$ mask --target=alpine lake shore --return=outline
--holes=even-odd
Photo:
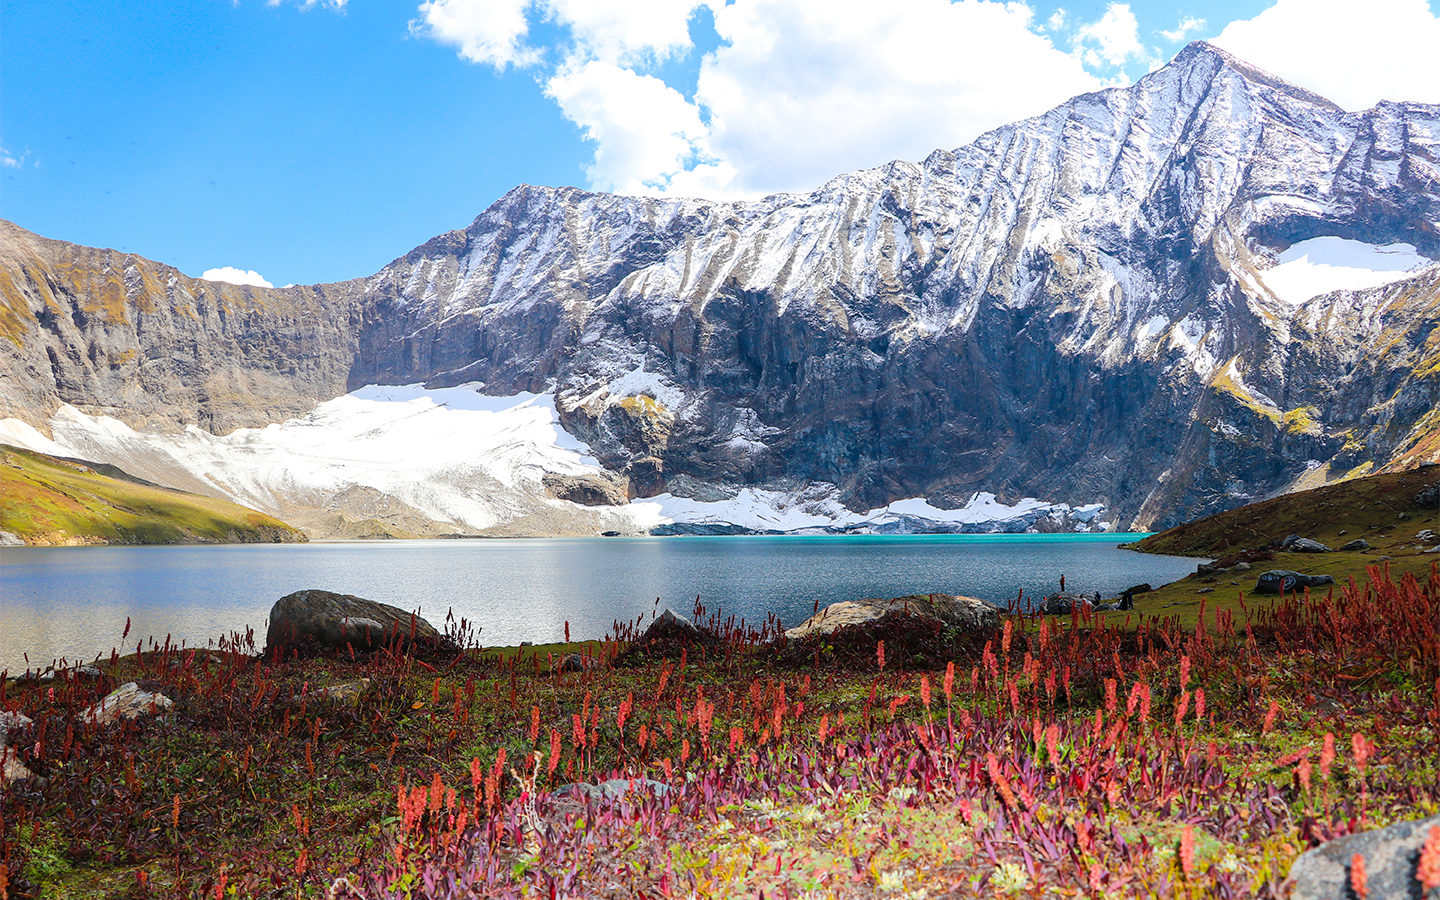
[[[448,622],[438,629],[367,601],[303,591],[278,602],[269,636],[230,635],[208,650],[149,644],[88,666],[0,682],[0,897],[953,897],[1280,897],[1433,896],[1440,874],[1440,680],[1440,470],[1420,469],[1347,481],[1222,513],[1143,539],[1134,549],[1204,558],[1195,575],[1134,597],[1134,609],[1101,612],[1077,600],[1063,616],[989,610],[943,595],[834,606],[788,635],[775,620],[744,625],[708,607],[619,625],[605,641],[487,648],[475,623]],[[1268,569],[1331,577],[1333,585],[1268,596],[1252,591]]]

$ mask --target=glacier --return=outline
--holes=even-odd
[[[369,385],[318,405],[310,413],[283,422],[216,435],[194,426],[175,432],[138,430],[115,418],[64,406],[49,420],[50,437],[17,418],[0,419],[0,442],[49,454],[112,464],[147,480],[226,499],[299,523],[317,537],[401,535],[623,534],[680,533],[719,529],[729,532],[784,533],[1105,530],[1101,503],[1079,508],[1027,498],[1010,505],[983,491],[957,509],[941,509],[918,497],[862,512],[846,509],[835,485],[814,484],[798,490],[703,485],[700,489],[723,499],[699,499],[666,493],[617,505],[584,506],[549,495],[545,475],[605,476],[588,445],[562,427],[553,394],[488,395],[478,383],[445,388]],[[660,386],[640,369],[613,380],[609,386],[619,390]],[[374,535],[354,529],[362,521],[379,530]]]

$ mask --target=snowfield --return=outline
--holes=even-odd
[[[1289,304],[1298,305],[1318,296],[1337,290],[1355,291],[1376,288],[1412,277],[1437,261],[1421,255],[1413,245],[1406,243],[1379,245],[1326,235],[1293,244],[1279,255],[1276,265],[1262,273],[1263,281],[1277,297]]]
[[[551,497],[542,480],[548,474],[597,477],[605,472],[585,444],[563,430],[551,394],[485,395],[476,384],[441,389],[371,385],[319,405],[306,416],[217,436],[192,425],[177,433],[141,432],[114,418],[92,415],[63,405],[50,420],[51,438],[18,419],[0,419],[0,441],[42,452],[113,464],[143,479],[228,499],[295,522],[318,536],[332,536],[335,526],[325,515],[356,521],[374,519],[411,533],[595,534],[605,530],[640,534],[665,525],[733,526],[760,532],[871,531],[893,533],[948,531],[1106,530],[1101,504],[1076,507],[1027,498],[1008,505],[989,493],[976,493],[962,508],[941,509],[920,498],[903,499],[862,514],[845,508],[834,485],[816,484],[797,491],[709,486],[709,501],[666,494],[617,506],[585,507]]]

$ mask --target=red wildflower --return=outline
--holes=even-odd
[[[1353,892],[1361,900],[1367,900],[1369,893],[1364,859],[1361,854],[1356,853],[1351,857],[1350,874],[1350,885]]]
[[[1183,872],[1186,878],[1193,877],[1195,866],[1195,835],[1193,826],[1187,825],[1181,833],[1179,844],[1179,856]]]
[[[1427,839],[1421,849],[1415,877],[1425,891],[1430,891],[1440,887],[1440,824],[1429,828]]]
[[[1323,744],[1319,759],[1319,768],[1322,776],[1326,778],[1330,777],[1332,765],[1336,757],[1335,744],[1335,737],[1333,732],[1327,732],[1324,737]]]

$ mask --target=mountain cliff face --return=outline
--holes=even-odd
[[[137,257],[41,240],[10,226],[0,239],[0,412],[44,427],[61,403],[157,429],[192,423],[216,433],[291,417],[339,394],[371,383],[483,384],[486,394],[553,393],[560,423],[637,494],[697,498],[743,486],[793,492],[820,481],[855,511],[917,496],[953,508],[980,491],[1074,504],[1105,503],[1110,522],[1154,528],[1314,481],[1440,454],[1440,336],[1430,337],[1440,317],[1440,240],[1440,107],[1389,103],[1354,113],[1263,73],[1203,43],[1131,87],[1080,96],[1044,115],[989,132],[970,146],[838,177],[815,191],[740,203],[635,198],[529,186],[514,189],[463,230],[439,236],[364,280],[271,291],[201,282]],[[1415,265],[1352,290],[1326,290],[1335,260],[1289,259],[1302,248],[1320,246],[1405,247]],[[1322,287],[1296,295],[1291,276],[1305,265]]]

